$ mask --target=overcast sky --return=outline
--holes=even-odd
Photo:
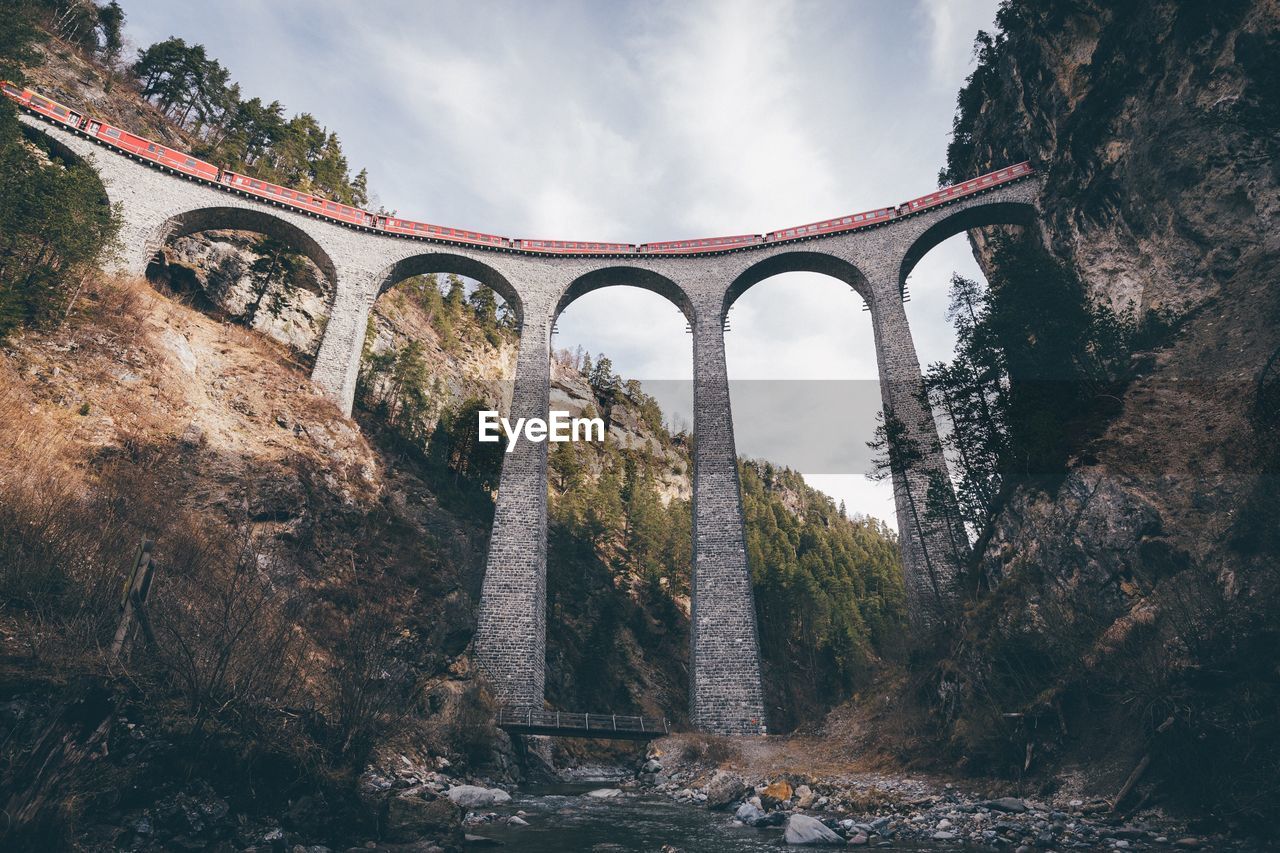
[[[205,44],[249,96],[280,100],[290,113],[308,111],[339,135],[353,168],[367,167],[376,201],[411,218],[517,236],[638,242],[766,231],[896,202],[929,192],[942,165],[957,91],[972,67],[972,41],[977,30],[990,28],[999,0],[918,0],[911,2],[736,0],[649,2],[343,2],[339,0],[125,0],[128,34],[138,47],[174,35]],[[846,285],[814,274],[790,274],[761,282],[735,304],[727,346],[740,454],[786,457],[767,437],[804,419],[787,384],[739,380],[875,380],[876,371],[869,316]],[[609,288],[584,296],[562,315],[555,344],[607,353],[622,376],[646,380],[675,418],[690,421],[691,397],[686,381],[691,375],[691,344],[678,310],[658,296],[629,288]],[[950,357],[953,341],[945,316],[947,282],[953,271],[979,276],[963,235],[936,248],[915,270],[907,310],[922,364]],[[783,459],[854,511],[894,521],[891,489],[865,479],[865,454],[850,450],[824,459]],[[856,412],[845,449],[863,447],[879,402],[875,382],[830,384],[831,394],[849,393]]]

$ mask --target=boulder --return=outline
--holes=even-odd
[[[995,811],[1020,814],[1026,812],[1028,809],[1024,801],[1018,798],[1010,797],[1003,797],[982,802],[981,805]]]
[[[655,774],[662,770],[662,764],[655,759],[648,759],[642,767],[642,773]]]
[[[446,793],[447,798],[457,805],[467,809],[509,802],[511,798],[509,794],[501,789],[467,785],[460,785],[450,788]]]
[[[588,792],[585,796],[601,799],[613,798],[621,795],[622,791],[616,788],[600,788]]]
[[[706,788],[706,806],[711,809],[722,809],[730,806],[740,801],[748,793],[748,788],[744,781],[737,775],[717,770]]]
[[[773,808],[788,803],[793,795],[793,791],[789,783],[784,780],[779,780],[767,786],[759,795],[765,808]]]
[[[806,809],[810,808],[815,804],[817,797],[810,787],[802,784],[796,787],[794,794],[797,799],[796,808]]]
[[[780,826],[786,822],[786,816],[780,812],[766,813],[757,806],[749,802],[744,802],[735,813],[735,819],[744,824],[754,827]]]
[[[425,799],[420,789],[412,788],[400,792],[388,801],[386,832],[389,841],[414,841],[426,836],[446,838],[461,836],[463,811],[458,805],[446,798]]]
[[[845,839],[818,820],[814,818],[798,814],[794,814],[788,819],[784,835],[784,842],[789,845],[846,845]]]

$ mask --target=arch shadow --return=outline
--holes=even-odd
[[[562,312],[574,301],[587,293],[607,287],[618,286],[630,286],[649,291],[663,297],[673,304],[692,325],[694,321],[694,311],[692,302],[684,290],[672,280],[653,271],[635,267],[617,266],[598,269],[584,274],[572,281],[561,295],[551,319],[553,324]]]
[[[167,241],[209,230],[235,230],[255,232],[287,243],[315,263],[336,289],[337,283],[336,267],[329,254],[303,229],[270,213],[256,209],[231,207],[210,207],[195,209],[172,217],[159,227],[147,247],[148,257],[154,255]]]
[[[419,275],[440,274],[453,274],[474,280],[491,289],[503,298],[514,313],[518,324],[523,324],[523,305],[518,291],[504,275],[489,265],[470,257],[446,252],[428,252],[408,257],[395,262],[378,274],[376,298],[406,279]]]
[[[871,288],[865,274],[849,261],[822,252],[806,251],[788,251],[765,258],[743,271],[730,285],[725,294],[721,316],[722,320],[737,299],[753,286],[764,280],[780,274],[794,272],[811,272],[829,276],[846,283],[869,303],[872,298]]]
[[[1031,225],[1038,218],[1039,212],[1034,205],[1026,202],[995,201],[959,210],[943,218],[923,232],[905,252],[899,273],[899,289],[904,288],[907,278],[916,265],[929,251],[956,234],[978,228],[1000,225]]]
[[[93,162],[75,151],[54,135],[47,132],[44,124],[32,125],[20,121],[19,125],[24,136],[34,144],[47,146],[51,154],[68,163],[85,170],[93,175],[101,192],[104,205],[111,206],[112,202],[105,183]]]

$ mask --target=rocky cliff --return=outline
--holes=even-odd
[[[938,670],[930,701],[946,723],[946,737],[964,761],[1033,776],[1091,763],[1100,781],[1117,789],[1137,767],[1129,805],[1149,797],[1206,809],[1227,822],[1274,814],[1280,768],[1276,608],[1280,505],[1274,414],[1259,409],[1266,364],[1280,346],[1280,233],[1275,225],[1280,202],[1280,6],[1271,1],[1111,3],[1083,1],[1002,5],[999,32],[978,39],[979,66],[962,94],[947,172],[964,176],[1029,157],[1045,175],[1043,221],[1027,235],[1073,266],[1092,297],[1147,324],[1118,408],[1079,442],[1064,481],[1053,489],[1023,487],[1012,495],[977,562],[1004,582],[969,615],[964,647]],[[974,237],[975,251],[990,275],[998,275],[990,249],[995,230]]]

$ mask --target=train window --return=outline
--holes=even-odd
[[[197,165],[195,160],[189,157],[185,159],[184,163],[186,167],[192,168]]]
[[[120,131],[114,128],[107,128],[104,132],[106,136],[114,138],[120,138]]]
[[[334,211],[338,211],[338,206],[334,203],[328,201],[324,206],[326,210]]]

